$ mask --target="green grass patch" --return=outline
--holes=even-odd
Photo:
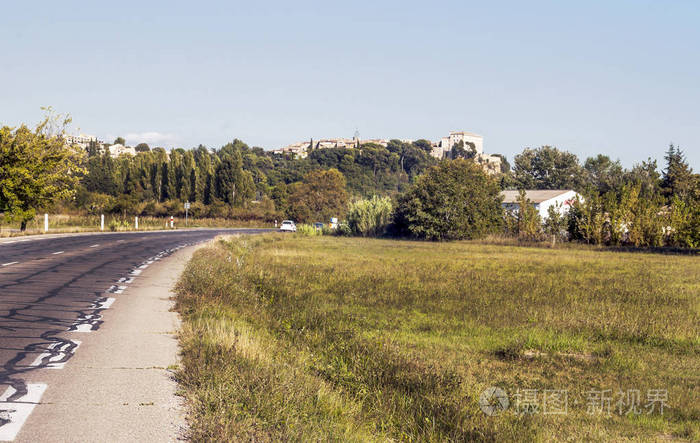
[[[182,332],[183,362],[178,376],[190,407],[191,439],[196,440],[479,441],[700,440],[700,335],[700,268],[697,257],[599,251],[588,248],[543,249],[471,242],[435,243],[350,238],[271,235],[223,239],[196,253],[178,282],[178,304],[184,320]],[[485,415],[478,404],[481,393],[492,385],[506,390],[512,405],[498,416]],[[568,390],[567,414],[543,414],[544,390]],[[641,413],[618,413],[618,391],[639,390]],[[589,412],[588,391],[610,389],[610,414]],[[538,409],[534,414],[517,414],[516,394],[535,389]],[[666,390],[667,400],[663,415],[645,409],[650,389]]]

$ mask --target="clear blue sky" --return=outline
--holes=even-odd
[[[73,116],[76,128],[109,140],[122,134],[132,145],[143,139],[153,145],[192,147],[202,143],[215,148],[234,138],[268,149],[311,137],[351,137],[357,127],[363,138],[438,138],[452,130],[468,130],[485,136],[485,152],[506,154],[510,160],[526,146],[554,145],[576,153],[580,159],[602,152],[629,165],[649,157],[661,158],[670,141],[682,146],[695,170],[700,168],[700,1],[454,1],[236,2],[230,1],[84,2],[68,1],[4,2],[0,16],[0,124],[36,123],[41,117],[40,106],[50,105]]]

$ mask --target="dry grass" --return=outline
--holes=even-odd
[[[87,216],[83,215],[49,214],[49,233],[62,233],[95,232],[100,230],[100,215]],[[272,227],[272,224],[254,220],[236,220],[221,218],[190,218],[186,227],[238,228]],[[44,215],[39,215],[29,222],[25,232],[19,232],[20,223],[8,223],[0,217],[0,237],[6,237],[41,234],[44,232]],[[169,227],[169,217],[139,217],[139,231],[165,229],[167,223]],[[105,215],[105,231],[109,231],[111,221],[119,222],[120,226],[115,230],[122,231],[134,230],[134,216],[125,217]],[[186,228],[184,217],[174,219],[174,223],[177,228]]]
[[[423,440],[540,441],[700,439],[700,335],[700,268],[697,257],[597,251],[586,248],[544,249],[467,242],[431,243],[349,238],[283,236],[231,238],[197,252],[179,282],[179,306],[186,322],[182,335],[184,365],[179,378],[192,409],[192,440]],[[478,406],[479,394],[490,385],[503,388],[514,403],[517,390],[537,389],[540,410],[534,414],[517,414],[513,406],[497,417],[486,416]],[[663,413],[619,415],[616,411],[617,391],[640,390],[643,410],[648,389],[667,389],[668,406]],[[569,398],[567,415],[543,415],[542,395],[546,389],[567,389]],[[611,389],[611,416],[587,412],[587,391]]]

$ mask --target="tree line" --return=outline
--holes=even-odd
[[[392,228],[396,234],[433,239],[472,238],[497,230],[535,238],[544,234],[542,224],[508,219],[490,199],[502,189],[573,189],[585,196],[580,205],[573,210],[566,229],[568,237],[592,243],[629,241],[630,218],[645,211],[655,215],[666,214],[676,220],[697,220],[700,180],[679,148],[671,145],[666,153],[664,170],[660,170],[655,160],[647,159],[626,170],[618,161],[604,155],[587,158],[582,164],[576,155],[550,146],[527,148],[514,157],[512,169],[504,156],[502,172],[488,177],[475,162],[472,147],[456,146],[446,160],[439,161],[430,155],[432,145],[425,139],[410,143],[392,139],[387,146],[369,143],[353,148],[311,149],[306,158],[274,154],[236,139],[219,148],[166,149],[138,144],[135,156],[123,155],[113,159],[108,148],[93,143],[83,150],[63,144],[61,130],[70,120],[51,114],[33,130],[24,125],[17,128],[3,127],[0,131],[0,209],[5,219],[18,221],[23,228],[38,210],[58,210],[129,215],[177,216],[183,214],[183,202],[190,201],[192,216],[255,219],[268,222],[288,217],[301,222],[328,221],[330,217],[346,217],[350,203],[387,197],[392,205]],[[440,231],[436,220],[469,228],[460,233]],[[634,243],[660,245],[665,237],[649,234]],[[461,219],[470,207],[479,213]],[[470,172],[454,165],[472,164]],[[114,143],[126,143],[120,137]]]

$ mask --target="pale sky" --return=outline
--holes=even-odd
[[[357,128],[363,138],[426,138],[435,140],[455,129],[483,134],[485,152],[505,154],[510,160],[526,146],[554,145],[575,153],[582,160],[599,152],[622,160],[625,167],[651,156],[661,160],[670,141],[682,147],[696,172],[700,167],[700,25],[700,1],[478,1],[237,2],[233,1],[94,2],[68,1],[3,2],[0,18],[0,124],[37,123],[46,104],[73,116],[76,129],[109,140],[122,135],[133,145],[141,141],[168,147],[220,146],[237,137],[252,145],[271,149],[312,137],[351,137]]]

